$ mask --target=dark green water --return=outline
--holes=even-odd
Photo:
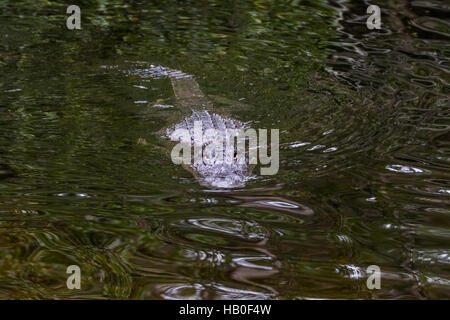
[[[1,0],[0,13],[0,298],[245,299],[361,298],[366,299],[450,299],[450,39],[449,4],[445,1],[370,1],[382,8],[382,30],[367,30],[366,1],[321,0],[307,1],[229,1],[207,0],[185,1],[132,1],[118,0],[76,1],[82,12],[82,31],[66,29],[66,8],[72,1],[33,1]],[[152,64],[173,68],[194,75],[204,93],[247,104],[247,108],[233,108],[233,118],[251,122],[254,128],[280,128],[280,172],[274,176],[258,176],[242,189],[225,192],[202,187],[191,173],[173,164],[159,130],[171,125],[170,115],[176,104],[169,79],[147,77],[143,66]],[[81,267],[81,291],[66,288],[66,267],[74,264]],[[366,267],[376,264],[381,268],[381,290],[369,290],[366,286]],[[287,211],[282,208],[288,201],[301,204],[302,210]]]

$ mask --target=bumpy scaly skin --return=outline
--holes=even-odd
[[[191,167],[203,185],[216,188],[235,188],[244,187],[249,173],[248,161],[247,157],[241,161],[234,156],[235,152],[235,144],[228,143],[231,137],[227,135],[227,130],[244,129],[244,125],[242,122],[221,116],[217,114],[211,114],[206,110],[197,111],[193,110],[191,116],[187,117],[181,122],[166,130],[166,134],[170,139],[175,130],[183,129],[189,131],[189,139],[186,141],[181,138],[179,141],[186,142],[192,147],[200,147],[203,151],[203,157],[197,161],[192,161]],[[220,136],[223,142],[223,155],[216,155],[213,147],[208,154],[205,147],[217,141],[212,138],[204,137],[200,142],[194,138],[194,123],[201,120],[202,128],[202,134],[209,129],[215,129]],[[226,153],[229,151],[234,155],[232,161],[226,161]],[[206,157],[211,161],[202,161]],[[232,147],[233,150],[227,150]]]

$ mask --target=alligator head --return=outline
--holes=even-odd
[[[229,141],[234,142],[235,137],[228,134],[244,128],[244,123],[214,113],[210,114],[207,110],[193,110],[192,114],[173,126],[166,130],[166,135],[173,140],[187,144],[190,148],[201,150],[201,156],[192,160],[187,166],[191,169],[202,185],[215,188],[239,188],[244,187],[249,177],[249,172],[248,157],[238,158],[236,150],[236,144]],[[214,128],[215,135],[213,136],[206,134]],[[186,134],[182,135],[176,133],[183,129]],[[197,129],[202,138],[198,138]],[[219,140],[221,147],[217,148]],[[238,135],[236,139],[241,139]]]
[[[186,143],[191,147],[202,149],[202,157],[198,162],[195,158],[188,166],[192,171],[202,185],[215,188],[243,188],[250,174],[248,157],[245,156],[240,158],[236,157],[236,144],[230,143],[230,139],[244,139],[238,136],[230,137],[229,133],[239,131],[239,129],[246,129],[244,123],[209,111],[207,110],[212,108],[212,104],[205,96],[192,76],[187,76],[183,74],[183,76],[170,76],[175,95],[177,99],[179,106],[191,110],[192,114],[166,130],[166,136],[176,141]],[[216,143],[218,138],[224,142],[223,148],[211,148],[212,144]],[[197,123],[201,132],[202,139],[198,139],[194,130]],[[180,129],[189,134],[182,137],[173,135]],[[207,133],[211,129],[215,129],[216,135],[213,137],[208,137]],[[226,161],[228,155],[232,154],[230,158]]]

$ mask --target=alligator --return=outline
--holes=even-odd
[[[159,132],[164,138],[172,140],[175,129],[185,129],[189,131],[190,137],[186,142],[191,145],[195,144],[193,137],[193,127],[195,121],[202,121],[202,131],[212,127],[222,132],[228,129],[246,129],[247,124],[228,116],[223,116],[228,112],[217,105],[225,105],[229,108],[245,110],[251,107],[241,102],[231,101],[223,97],[211,96],[207,97],[201,90],[194,77],[181,71],[159,66],[148,65],[144,61],[138,68],[134,67],[126,72],[130,75],[137,76],[143,79],[150,78],[154,79],[169,78],[171,83],[176,100],[176,104],[182,115],[176,115],[176,111],[170,113],[168,121],[175,124]],[[252,177],[252,170],[254,166],[249,164],[248,157],[245,162],[221,163],[207,164],[203,163],[182,165],[197,178],[201,185],[215,189],[224,189],[243,188]],[[266,196],[267,192],[275,192],[283,188],[281,184],[273,187],[256,188],[240,193],[245,190],[236,190],[236,192],[227,192],[227,194],[238,206],[274,210],[287,213],[306,216],[311,215],[315,212],[308,207],[291,200],[278,196]],[[103,66],[103,68],[116,69],[118,66]]]
[[[209,187],[222,189],[233,188],[240,188],[244,187],[246,182],[251,176],[251,164],[249,166],[248,155],[243,159],[238,160],[236,156],[236,149],[230,152],[235,155],[233,161],[223,161],[226,157],[227,147],[231,147],[235,148],[236,146],[227,145],[223,148],[221,157],[215,157],[214,151],[207,153],[207,146],[214,142],[214,138],[207,139],[200,142],[194,138],[194,123],[201,123],[202,135],[209,129],[214,129],[221,135],[224,141],[228,139],[227,130],[246,129],[245,123],[235,119],[218,114],[212,111],[214,109],[213,104],[204,94],[193,76],[184,73],[180,71],[168,69],[161,67],[154,67],[156,70],[163,71],[170,79],[178,107],[191,113],[179,122],[166,129],[165,136],[174,141],[180,141],[188,144],[192,147],[200,143],[199,147],[203,150],[203,158],[207,157],[211,161],[193,161],[190,165],[183,165],[193,173],[201,185]],[[190,133],[188,139],[182,139],[178,137],[174,137],[173,133],[180,129],[186,130]],[[244,138],[237,137],[239,140]],[[233,102],[235,105],[239,103]]]
[[[194,77],[181,71],[159,66],[150,65],[145,62],[134,62],[134,67],[125,71],[128,76],[138,76],[142,79],[156,79],[169,78],[171,82],[178,108],[185,117],[179,122],[175,121],[177,111],[168,121],[178,122],[161,133],[166,138],[176,141],[172,134],[178,129],[189,130],[190,138],[180,142],[189,143],[191,147],[195,147],[198,142],[194,138],[194,123],[201,121],[203,134],[209,129],[214,129],[222,135],[225,140],[230,138],[226,136],[227,130],[246,129],[245,123],[217,113],[211,110],[219,110],[201,90]],[[189,165],[182,165],[193,173],[201,185],[218,189],[237,188],[242,188],[251,177],[251,172],[254,165],[249,165],[248,152],[244,156],[244,161],[240,157],[239,161],[231,161],[194,162]],[[219,103],[234,108],[248,108],[249,106],[243,103],[229,100],[225,98],[209,96]],[[103,65],[102,68],[109,69],[119,69],[118,65]],[[203,149],[214,141],[203,141],[200,147]],[[222,156],[218,159],[225,159],[228,150],[224,147]],[[214,158],[212,153],[206,157]],[[202,155],[205,156],[205,150]]]

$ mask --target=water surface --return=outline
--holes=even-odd
[[[450,42],[449,5],[444,1],[370,1],[382,8],[382,30],[367,30],[367,1],[338,0],[290,1],[160,1],[90,0],[78,1],[82,14],[82,30],[73,31],[66,29],[66,8],[72,1],[39,1],[3,0],[0,9],[0,298],[167,299],[301,299],[313,298],[390,299],[450,299],[450,106],[449,102]],[[254,128],[280,128],[280,172],[274,176],[255,176],[245,187],[231,190],[207,189],[188,171],[170,161],[170,150],[159,132],[176,122],[177,104],[169,78],[148,73],[148,65],[162,66],[194,75],[204,93],[237,120],[250,123]],[[380,291],[366,288],[366,267],[377,264],[383,273]],[[82,270],[81,290],[66,289],[66,267],[75,264]],[[231,108],[229,101],[240,102]]]

